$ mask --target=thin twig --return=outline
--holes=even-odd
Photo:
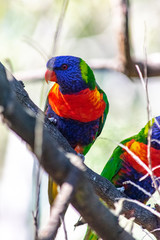
[[[61,32],[64,19],[66,12],[69,2],[69,0],[63,0],[62,8],[61,11],[58,21],[56,28],[56,30],[54,36],[53,44],[53,48],[51,52],[52,54],[50,55],[55,56],[57,50],[57,46],[59,38],[60,32]]]
[[[88,60],[88,62],[90,66],[93,70],[98,70],[115,71],[124,73],[124,71],[121,66],[119,62],[115,59],[111,61],[110,59],[90,59],[92,60]],[[34,69],[26,71],[18,72],[15,73],[16,78],[19,79],[20,79],[25,82],[30,81],[34,82],[41,81],[45,78],[44,77],[45,68],[41,68],[39,69]],[[159,63],[151,62],[148,61],[147,66],[148,77],[159,76],[160,76],[160,61]],[[136,82],[139,76],[137,72],[136,70],[135,72],[135,65],[138,65],[142,73],[143,71],[144,73],[144,62],[143,62],[140,60],[136,60],[132,59],[134,68],[129,74],[125,73],[128,77],[134,78],[134,79]],[[154,78],[149,78],[149,81],[154,81]]]
[[[145,179],[148,175],[152,176],[154,170],[155,170],[160,166],[157,166],[151,170],[135,153],[131,151],[128,147],[121,143],[119,143],[113,140],[108,138],[100,137],[99,139],[105,140],[109,140],[111,142],[115,143],[127,152],[141,167],[147,172],[144,176],[139,179],[139,181],[141,181]],[[149,194],[151,193],[147,191],[141,187],[137,184],[136,184],[133,182],[129,180],[122,183],[125,184],[131,184],[139,190],[146,194],[147,195],[154,200],[155,200],[153,194]]]
[[[40,46],[38,41],[35,41],[27,36],[24,36],[23,39],[24,42],[26,43],[35,50],[36,50],[36,53],[37,51],[45,62],[48,60],[48,57],[44,50],[43,50],[41,46]]]
[[[40,196],[41,178],[41,167],[40,167],[42,155],[42,147],[43,135],[43,131],[44,115],[42,115],[39,111],[38,116],[40,116],[36,119],[35,132],[34,149],[34,151],[40,160],[40,162],[38,162],[38,169],[36,169],[36,178],[35,182],[36,190],[36,205],[34,213],[34,217],[35,233],[35,240],[39,239],[38,238],[39,220],[39,213],[40,209],[39,206]]]
[[[60,217],[62,224],[64,232],[65,240],[68,240],[68,238],[66,226],[64,218],[64,216],[62,217]]]
[[[149,121],[152,119],[151,108],[149,95],[148,84],[147,66],[147,58],[146,41],[146,30],[147,32],[146,24],[145,24],[144,41],[144,53],[145,57],[144,64],[144,79],[142,78],[144,82],[145,86],[146,99],[147,103],[147,112],[148,124],[148,128],[147,147],[147,151],[148,165],[152,173],[151,177],[154,184],[156,190],[158,191],[158,186],[155,180],[155,178],[152,169],[151,153],[150,148],[151,150],[151,145],[152,129],[152,122]]]
[[[36,240],[38,240],[38,236],[39,222],[39,209],[40,193],[40,188],[41,184],[40,177],[40,165],[38,162],[38,169],[36,173],[36,184],[35,182],[36,188],[36,203],[35,210],[33,212],[33,216],[35,229],[34,238]]]
[[[151,174],[150,175],[153,182],[154,186],[156,190],[159,194],[160,196],[160,192],[158,188],[157,182],[155,181],[155,177],[153,173],[151,159],[150,151],[151,145],[152,129],[152,122],[150,121],[151,119],[151,111],[149,95],[148,86],[148,78],[149,77],[145,76],[145,80],[142,75],[142,74],[138,65],[136,65],[136,68],[138,72],[139,76],[143,86],[144,86],[146,95],[147,106],[147,110],[148,126],[148,134],[147,141],[148,139],[147,150],[147,154],[148,164],[150,171]],[[145,65],[144,63],[145,68],[144,73],[145,71],[145,75],[147,75],[147,60],[145,56]],[[146,56],[146,51],[145,54]]]
[[[113,140],[108,138],[100,137],[99,139],[112,141],[112,142],[117,144],[117,145],[123,149],[131,156],[132,156],[132,157],[145,171],[150,175],[152,174],[151,171],[147,165],[143,163],[143,162],[135,153],[131,151],[128,147],[121,143],[119,143]]]

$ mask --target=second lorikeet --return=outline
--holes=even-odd
[[[160,181],[160,116],[154,118],[148,123],[145,126],[137,135],[133,136],[122,141],[120,145],[113,152],[109,160],[106,164],[101,174],[101,175],[109,180],[118,188],[124,187],[124,192],[129,198],[137,200],[145,204],[156,190],[155,182],[158,188],[159,187]],[[89,228],[88,228],[85,240],[97,240],[98,236]],[[149,165],[148,151],[150,152],[150,160],[153,174],[155,181],[153,182],[151,175],[151,171]],[[149,151],[148,148],[148,132],[151,127],[151,139]]]
[[[47,108],[45,113],[48,118],[53,122],[75,150],[78,153],[85,155],[89,150],[92,145],[101,132],[105,122],[109,107],[108,100],[106,95],[102,89],[97,85],[93,72],[86,62],[80,58],[72,56],[58,56],[50,59],[47,63],[47,70],[45,76],[46,82],[51,81],[55,82],[55,83],[49,92],[47,100]],[[54,195],[56,194],[54,185],[52,179],[50,179],[49,184],[49,198],[51,205],[54,199]]]

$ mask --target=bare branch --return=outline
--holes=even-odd
[[[88,60],[88,62],[90,66],[93,70],[100,70],[115,71],[123,73],[126,73],[122,67],[122,65],[117,59],[113,59],[112,61],[108,59],[90,59],[92,60]],[[31,81],[33,82],[40,81],[45,78],[44,77],[45,68],[41,68],[41,69],[32,70],[28,71],[16,72],[15,75],[16,78],[21,80],[25,82]],[[135,67],[135,65],[138,65],[143,75],[144,73],[144,64],[143,60],[138,60],[132,59],[132,61],[130,67],[129,66],[130,70],[128,77],[132,78],[139,77],[139,76]],[[158,63],[152,62],[148,60],[147,65],[147,69],[148,77],[151,77],[160,76],[160,62]]]
[[[39,221],[39,208],[40,192],[40,188],[41,184],[40,173],[41,171],[40,164],[39,162],[38,167],[36,174],[36,204],[34,212],[33,210],[33,215],[35,230],[35,234],[34,239],[37,240],[38,238]]]
[[[47,55],[40,45],[39,42],[35,41],[36,40],[29,38],[31,37],[25,36],[23,38],[24,43],[25,42],[36,51],[37,51],[45,62],[48,60],[48,56]]]
[[[56,29],[54,36],[53,48],[51,52],[52,52],[52,56],[55,56],[56,53],[58,40],[60,32],[62,28],[63,22],[66,12],[69,2],[69,0],[64,0],[62,6],[61,12],[59,17]]]
[[[35,240],[39,239],[38,238],[39,220],[39,209],[40,211],[39,205],[41,185],[41,168],[40,164],[42,156],[42,147],[43,133],[43,129],[44,115],[43,115],[38,112],[38,118],[36,118],[35,131],[34,147],[34,151],[38,157],[40,161],[39,163],[38,161],[38,167],[35,173],[35,177],[36,193],[36,204],[34,212],[34,216],[35,234]]]
[[[135,218],[134,222],[135,222],[150,232],[154,229],[158,229],[160,225],[160,214],[155,211],[152,210],[141,203],[139,206],[138,201],[124,201],[123,204],[123,208],[121,214],[124,214],[125,217],[129,219],[133,217]],[[113,204],[121,198],[123,198],[127,199],[125,195],[119,191],[105,178],[92,171],[91,169],[87,168],[87,175],[91,182],[97,194],[106,202],[109,207],[114,208],[116,206]],[[160,230],[153,233],[156,237],[160,239]]]

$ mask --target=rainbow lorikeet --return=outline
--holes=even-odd
[[[53,122],[75,150],[78,153],[85,155],[89,150],[92,145],[101,132],[105,122],[108,111],[109,106],[106,94],[103,91],[96,82],[93,72],[86,62],[80,58],[72,56],[58,56],[50,59],[47,63],[47,70],[45,76],[46,82],[51,81],[55,82],[55,83],[49,92],[47,100],[47,108],[45,113],[48,118]],[[52,204],[54,197],[53,197],[55,189],[52,181],[50,178],[49,185],[49,196],[50,204]]]
[[[120,145],[113,152],[109,160],[106,164],[101,174],[101,175],[109,180],[118,188],[124,187],[124,192],[129,198],[137,200],[143,203],[146,203],[155,191],[156,189],[155,185],[152,179],[149,164],[148,152],[150,151],[150,158],[152,170],[157,187],[159,187],[160,167],[160,116],[154,118],[148,123],[145,126],[137,135],[133,136],[122,141]],[[95,240],[99,238],[88,228],[85,240]],[[151,130],[151,145],[148,151],[148,133],[150,128]]]

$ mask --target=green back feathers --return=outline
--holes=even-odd
[[[109,108],[109,104],[108,99],[104,91],[100,88],[98,84],[96,84],[98,91],[103,94],[103,99],[106,104],[106,107],[102,117],[101,116],[101,120],[99,128],[97,138],[99,136],[104,126],[106,119],[106,118],[108,114]]]
[[[118,146],[117,146],[114,150],[110,158],[104,167],[103,172],[102,170],[101,176],[103,176],[109,180],[111,181],[112,179],[118,172],[121,168],[122,163],[122,159],[120,157],[123,152],[124,151],[122,147]],[[128,138],[122,141],[121,140],[121,144],[125,145],[125,144],[133,139],[140,142],[146,143],[147,139],[147,135],[144,134],[145,130],[145,126],[138,134]],[[147,130],[146,129],[146,134],[148,134]]]
[[[114,175],[117,174],[117,173],[121,167],[121,163],[120,156],[123,151],[121,147],[118,146],[114,151],[112,155],[106,164],[101,174],[101,176],[105,177],[106,178],[111,181]]]
[[[128,138],[122,141],[123,144],[130,141],[131,139],[135,139],[136,141],[141,142],[145,144],[147,144],[147,141],[149,129],[150,128],[152,127],[155,121],[155,118],[152,118],[140,131],[138,134]]]
[[[82,78],[86,83],[87,84],[89,89],[92,90],[94,90],[96,86],[98,90],[102,95],[103,93],[103,99],[106,104],[106,106],[103,114],[100,119],[100,123],[99,128],[95,137],[96,139],[99,136],[102,130],[105,123],[106,119],[109,109],[109,105],[107,97],[104,91],[100,88],[96,82],[94,74],[92,70],[83,59],[80,59],[80,67]],[[85,155],[89,150],[93,144],[94,142],[93,140],[93,142],[86,146],[85,146],[83,154]]]
[[[85,61],[81,59],[80,62],[80,68],[82,76],[82,78],[86,83],[91,90],[93,90],[95,88],[96,84],[95,78],[93,72],[89,66],[87,65]]]
[[[146,144],[147,142],[147,140],[149,129],[150,128],[152,127],[155,121],[155,118],[151,119],[145,126],[145,127],[141,129],[141,130],[137,135],[135,140],[139,140],[137,141],[142,142]]]
[[[106,104],[106,106],[103,116],[101,117],[101,121],[98,133],[97,132],[97,136],[99,136],[102,130],[108,113],[109,109],[109,105],[107,97],[104,91],[100,88],[96,82],[94,74],[90,67],[89,67],[85,61],[81,59],[80,62],[80,67],[83,80],[87,83],[88,87],[92,90],[96,88],[94,87],[97,87],[98,91],[103,94],[103,99]]]
[[[122,147],[118,146],[117,146],[113,152],[110,158],[106,164],[101,174],[101,176],[105,177],[106,178],[112,182],[113,177],[114,179],[114,185],[119,177],[117,173],[118,173],[122,166],[122,161],[123,161],[120,157],[123,152],[124,151]],[[146,124],[144,128],[142,128],[138,134],[121,141],[121,144],[125,145],[125,144],[133,139],[136,141],[146,144],[147,144],[147,139],[150,126],[151,127],[152,127],[155,121],[155,118],[153,118]],[[88,227],[84,240],[98,240],[98,236],[92,231],[90,227]]]
[[[80,67],[83,80],[86,82],[91,90],[95,89],[96,86],[98,90],[98,91],[103,94],[103,100],[105,101],[106,105],[106,106],[103,118],[103,123],[105,123],[106,117],[108,113],[109,107],[109,105],[107,97],[105,93],[99,86],[96,82],[94,74],[92,70],[87,64],[84,60],[81,59],[80,62]],[[103,126],[102,127],[103,129]]]

